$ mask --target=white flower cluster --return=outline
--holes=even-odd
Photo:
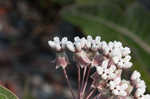
[[[53,48],[57,50],[55,51],[60,51],[66,48],[72,52],[81,51],[83,49],[91,49],[93,51],[102,50],[103,52],[103,54],[108,55],[112,58],[114,62],[118,67],[119,68],[130,68],[132,65],[131,61],[130,63],[131,56],[129,55],[131,52],[129,48],[127,47],[123,47],[121,42],[113,41],[115,42],[109,42],[108,45],[105,41],[101,41],[101,37],[99,36],[98,36],[94,39],[93,40],[92,36],[87,36],[87,39],[83,37],[83,38],[76,37],[74,38],[74,42],[68,41],[69,40],[65,37],[61,39],[63,40],[61,40],[57,37],[54,37],[54,41],[50,41],[48,42],[51,48]]]
[[[127,96],[127,91],[126,91],[128,87],[128,84],[123,82],[119,76],[118,78],[115,78],[112,82],[111,80],[109,84],[111,91],[112,89],[112,93],[119,96]]]
[[[98,36],[94,39],[93,40],[92,36],[87,36],[87,38],[82,37],[84,38],[75,37],[73,42],[70,41],[65,37],[60,40],[58,37],[54,37],[53,41],[48,41],[49,46],[57,51],[63,52],[66,49],[72,52],[76,55],[77,61],[81,67],[82,68],[89,65],[90,64],[95,66],[97,74],[101,77],[102,80],[106,81],[107,85],[107,86],[114,95],[119,96],[125,96],[129,97],[133,89],[131,88],[135,87],[136,89],[136,91],[134,97],[137,99],[150,99],[150,95],[144,95],[146,88],[145,82],[144,81],[140,79],[140,73],[136,71],[132,74],[131,79],[131,83],[130,81],[122,80],[121,79],[122,70],[129,68],[131,68],[132,64],[132,62],[130,62],[131,58],[130,53],[131,53],[130,48],[126,47],[123,47],[122,43],[118,41],[110,42],[108,43],[104,41],[101,41],[101,37],[99,36]],[[67,64],[67,61],[61,57],[61,59],[58,59],[59,64],[57,65],[63,66],[61,67],[66,68]],[[91,57],[90,55],[87,55],[92,52],[94,54],[92,58]],[[98,58],[103,57],[102,60]],[[132,87],[132,82],[135,85],[133,86]],[[96,55],[95,53],[96,51]]]
[[[146,86],[144,80],[142,80],[140,79],[141,75],[139,72],[136,71],[135,70],[131,76],[132,83],[133,83],[136,88],[135,97],[138,99],[150,99],[150,95],[148,94],[144,95],[144,94],[146,90]]]
[[[108,80],[115,78],[117,75],[115,71],[116,70],[116,66],[115,65],[111,65],[108,69],[109,60],[107,59],[103,61],[101,66],[96,66],[97,72],[100,76],[101,75],[102,78],[106,80],[106,79],[110,79]]]
[[[107,45],[107,43],[103,41],[102,43],[101,41],[101,47],[103,50],[105,55],[109,55],[113,60],[116,65],[117,63],[118,68],[130,68],[132,65],[131,61],[130,63],[131,56],[129,55],[131,52],[129,48],[127,47],[123,47],[121,42],[113,41],[115,42],[109,42]]]
[[[127,93],[128,84],[127,83],[123,83],[123,81],[121,79],[121,75],[122,71],[121,69],[117,69],[115,65],[111,64],[109,67],[109,60],[107,59],[103,61],[102,64],[103,65],[97,66],[96,65],[97,73],[102,76],[100,77],[104,80],[108,80],[110,81],[107,85],[110,89],[114,95],[123,96],[127,96],[128,91]]]

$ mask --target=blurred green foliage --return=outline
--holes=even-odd
[[[125,27],[127,28],[138,35],[139,36],[146,42],[150,44],[150,32],[149,34],[150,28],[149,29],[150,23],[150,12],[138,2],[137,2],[134,0],[129,0],[125,1],[121,0],[100,0],[98,1],[94,1],[91,3],[85,2],[87,3],[82,3],[82,5],[78,4],[77,3],[78,7],[76,9],[81,12],[87,13],[95,16],[99,16],[105,19],[113,22],[120,25]],[[78,0],[81,1],[87,1],[85,0]],[[91,2],[92,2],[92,1],[88,1]]]
[[[63,6],[66,5],[74,3],[74,0],[52,0],[52,3],[63,5]]]
[[[141,7],[139,3],[133,3],[135,4],[131,4],[133,5],[131,6],[126,10],[125,15],[124,21],[123,25],[128,28],[134,32],[144,40],[150,44],[150,33],[149,35],[150,30],[149,25],[150,27],[150,12],[146,10],[142,5]]]

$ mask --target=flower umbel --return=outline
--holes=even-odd
[[[48,41],[49,46],[53,49],[57,51],[56,64],[56,68],[60,67],[63,69],[66,80],[71,92],[72,96],[73,99],[150,99],[150,94],[145,94],[146,92],[146,85],[144,81],[145,80],[141,80],[141,75],[138,71],[134,71],[131,76],[129,80],[126,80],[122,78],[122,72],[127,69],[131,68],[132,66],[131,58],[130,53],[131,53],[130,48],[126,47],[127,46],[124,47],[122,43],[118,41],[113,41],[109,42],[101,41],[101,37],[100,36],[96,36],[94,40],[93,37],[89,35],[87,38],[83,37],[83,38],[76,37],[74,38],[74,42],[69,41],[67,37],[63,37],[61,40],[59,37],[54,37],[54,39],[50,41]],[[77,94],[75,94],[68,77],[66,69],[69,63],[69,61],[68,57],[66,53],[68,51],[72,52],[74,57],[75,57],[74,61],[75,61],[77,66],[78,80],[78,89]],[[93,69],[96,71],[91,75],[93,76],[90,75],[91,69]],[[83,68],[83,77],[81,77],[81,71]],[[92,78],[93,82],[89,82],[89,78]],[[88,87],[88,83],[90,84],[90,88]]]

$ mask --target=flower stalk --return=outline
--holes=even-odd
[[[64,74],[64,75],[66,79],[68,85],[73,98],[74,99],[76,99],[72,88],[67,74],[66,69],[63,70]]]
[[[77,66],[78,68],[78,99],[80,99],[81,95],[80,88],[81,88],[80,84],[81,80],[81,73],[80,75],[81,70],[79,65]]]

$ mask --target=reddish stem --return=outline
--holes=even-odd
[[[102,95],[100,93],[96,95],[93,99],[99,99],[101,98],[96,98]]]
[[[86,78],[86,79],[82,92],[82,98],[85,92],[86,87],[87,87],[88,80],[90,73],[90,69],[91,71],[90,66],[90,64],[88,68],[88,72]]]
[[[67,83],[68,85],[73,98],[74,99],[76,99],[74,94],[73,91],[73,90],[70,83],[67,73],[65,68],[63,69],[65,77],[67,81]]]
[[[93,94],[96,90],[94,90],[96,89],[92,90],[89,94],[86,99],[89,99]]]
[[[89,99],[93,94],[96,90],[97,89],[93,89],[87,94],[89,95],[85,98],[88,99]]]
[[[81,88],[83,89],[84,85],[85,82],[84,82],[87,69],[87,65],[86,67],[85,65],[83,75]],[[81,89],[81,91],[82,91],[82,90]]]
[[[76,66],[78,67],[78,98],[80,99],[81,93],[80,95],[81,86],[80,85],[81,79],[80,75],[81,77],[80,70],[81,72],[80,65]]]

